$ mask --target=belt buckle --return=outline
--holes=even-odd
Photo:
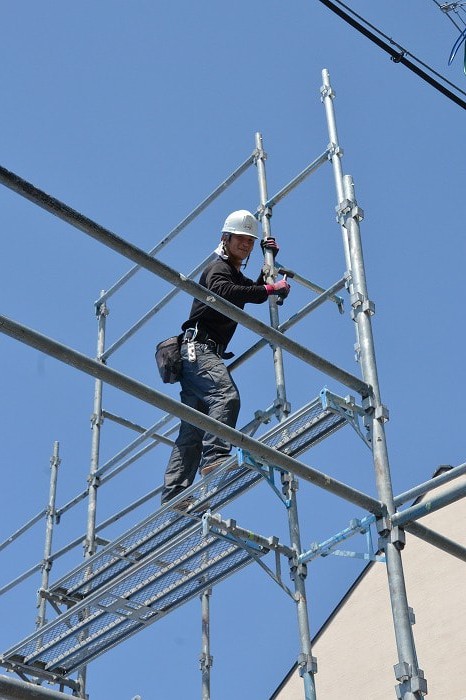
[[[196,339],[198,331],[197,327],[195,328],[190,328],[186,329],[184,333],[183,342],[187,342],[186,343],[194,341]]]

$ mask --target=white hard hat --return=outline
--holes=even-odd
[[[246,210],[237,210],[239,211],[232,212],[226,219],[222,229],[222,233],[227,233],[239,235],[246,235],[256,239],[258,238],[257,233],[257,222],[253,214]]]

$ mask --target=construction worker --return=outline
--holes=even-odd
[[[180,397],[182,402],[231,427],[235,427],[240,407],[240,399],[238,390],[223,360],[232,357],[232,353],[225,352],[238,323],[194,298],[189,319],[181,325],[183,331],[181,349],[182,364]],[[284,298],[288,295],[290,287],[285,278],[272,284],[265,284],[262,270],[256,282],[244,276],[240,268],[247,263],[257,237],[257,221],[249,211],[241,210],[232,213],[225,219],[220,243],[216,251],[218,257],[205,268],[198,283],[243,310],[245,303],[264,303],[271,294]],[[198,468],[203,476],[218,468],[229,455],[231,447],[224,439],[201,430],[183,420],[165,472],[162,504],[172,499],[193,483]],[[261,241],[262,250],[270,249],[275,257],[279,248],[273,237]],[[181,510],[187,510],[193,501],[185,500],[177,507]]]

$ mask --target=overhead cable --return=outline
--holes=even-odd
[[[462,108],[466,110],[466,101],[443,85],[432,76],[436,76],[466,97],[466,93],[458,87],[439,74],[433,69],[387,36],[380,30],[356,13],[343,3],[336,0],[336,3],[331,0],[318,0],[323,4],[384,51],[389,54],[393,62],[403,64],[418,76]],[[420,66],[427,68],[431,75],[424,70]],[[414,60],[409,60],[407,55]]]

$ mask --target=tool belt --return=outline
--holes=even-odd
[[[228,359],[234,355],[231,353],[225,353],[225,345],[216,342],[208,337],[207,333],[201,329],[195,328],[190,328],[185,331],[183,338],[182,343],[186,343],[193,341],[207,346],[215,352],[219,357]]]

